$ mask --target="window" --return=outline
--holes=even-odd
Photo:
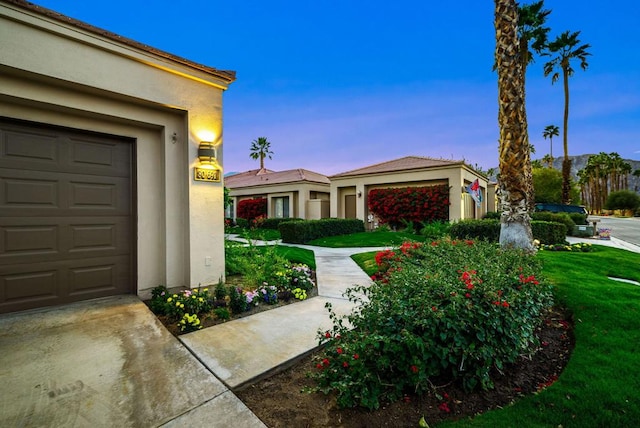
[[[289,197],[288,196],[284,197],[273,197],[273,216],[276,218],[289,218]]]

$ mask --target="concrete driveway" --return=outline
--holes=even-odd
[[[0,316],[0,419],[2,426],[53,427],[151,427],[157,426],[264,427],[251,411],[241,402],[173,336],[165,328],[136,296],[118,296],[54,308]]]

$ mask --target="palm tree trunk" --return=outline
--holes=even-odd
[[[562,64],[563,73],[564,93],[564,98],[565,102],[564,107],[563,147],[564,151],[564,157],[562,167],[562,204],[568,204],[570,200],[570,185],[571,161],[568,156],[568,128],[569,106],[569,96],[568,65]]]
[[[526,164],[530,159],[530,152],[526,137],[526,118],[524,109],[522,69],[517,32],[518,12],[515,0],[495,0],[495,13],[496,47],[495,56],[498,75],[498,91],[499,105],[498,118],[500,129],[499,165],[500,169],[500,192],[502,213],[501,220],[500,245],[506,247],[532,249],[532,238],[527,199],[528,193],[526,174]]]

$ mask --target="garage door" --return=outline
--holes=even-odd
[[[132,155],[133,145],[131,140],[7,120],[0,118],[0,313],[16,311],[77,301],[135,291],[134,276],[134,242],[132,191]]]

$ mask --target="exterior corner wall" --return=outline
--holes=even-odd
[[[218,143],[222,154],[222,94],[227,84],[199,70],[103,38],[67,24],[2,3],[0,9],[0,115],[7,117],[134,139],[136,211],[136,293],[146,298],[152,288],[161,284],[171,287],[186,287],[215,282],[224,275],[224,196],[222,183],[196,182],[193,177],[199,142],[206,138]]]

